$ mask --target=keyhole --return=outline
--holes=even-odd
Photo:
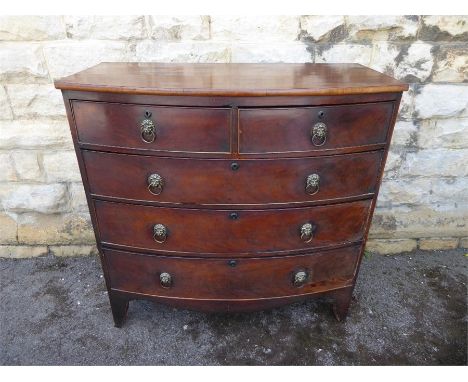
[[[231,212],[229,216],[231,220],[237,220],[239,216],[237,212]]]

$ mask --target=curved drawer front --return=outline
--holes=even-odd
[[[283,253],[300,250],[337,245],[361,240],[371,200],[315,207],[261,210],[204,210],[142,206],[100,201],[95,201],[100,237],[103,244],[130,247],[162,253],[178,252],[188,256],[199,256],[213,254],[226,254],[251,255],[255,253]]]
[[[198,205],[237,205],[299,203],[315,201],[322,201],[374,193],[383,152],[376,152],[315,158],[264,160],[216,160],[164,158],[84,151],[83,155],[92,195],[161,203],[189,204]]]
[[[239,152],[245,154],[310,152],[385,143],[388,129],[390,124],[394,103],[390,102],[377,103],[320,107],[274,108],[239,109]]]
[[[273,258],[269,257],[231,260],[227,259],[202,259],[138,255],[121,251],[103,250],[108,266],[112,289],[157,296],[198,299],[249,299],[283,297],[319,292],[348,285],[353,278],[360,246],[353,246],[309,255],[286,256]]]
[[[230,123],[231,113],[230,109],[220,108],[161,107],[159,106],[80,101],[73,101],[72,105],[77,132],[79,142],[110,147],[131,148],[167,152],[188,152],[227,153],[231,152],[230,141]]]

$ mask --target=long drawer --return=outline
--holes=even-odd
[[[111,147],[138,149],[161,152],[228,153],[231,151],[231,110],[226,108],[165,107],[150,105],[125,104],[101,102],[73,101],[72,105],[74,118],[77,130],[78,142],[83,143]]]
[[[280,204],[328,201],[336,199],[371,195],[375,190],[382,157],[382,151],[312,158],[262,160],[184,159],[107,153],[90,151],[83,151],[83,156],[92,195],[139,201],[188,205],[267,205],[276,206]]]
[[[359,245],[312,254],[276,257],[261,257],[235,260],[226,258],[220,259],[187,258],[160,256],[150,256],[112,250],[104,250],[104,254],[109,271],[111,288],[117,290],[155,296],[197,299],[216,299],[225,300],[271,298],[277,298],[319,292],[349,285],[352,281],[359,253]]]
[[[239,152],[244,154],[267,153],[288,153],[313,152],[378,144],[385,144],[394,106],[393,102],[376,103],[315,107],[277,108],[251,108],[239,110]]]
[[[369,200],[315,207],[253,210],[238,210],[171,208],[135,205],[95,200],[95,204],[100,238],[104,245],[112,245],[162,253],[178,253],[187,256],[196,256],[234,254],[239,256],[266,255],[274,253],[285,253],[323,247],[341,245],[361,240],[371,201]]]

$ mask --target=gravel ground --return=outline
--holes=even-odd
[[[120,329],[114,328],[99,260],[95,257],[66,259],[50,257],[22,260],[0,260],[0,364],[5,365],[467,365],[467,258],[462,250],[432,252],[416,252],[393,256],[374,255],[364,259],[348,319],[340,324],[332,317],[328,301],[314,300],[268,311],[246,314],[208,314],[175,309],[145,301],[131,301],[126,324]]]

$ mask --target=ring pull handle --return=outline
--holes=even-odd
[[[318,122],[313,126],[311,134],[311,140],[313,145],[316,146],[322,146],[326,143],[327,137],[327,128],[326,124],[322,122]]]
[[[144,112],[145,119],[142,120],[140,124],[141,136],[142,140],[146,143],[153,143],[156,137],[155,128],[155,124],[150,118],[152,114],[149,110]]]
[[[172,287],[172,284],[173,282],[171,274],[170,274],[166,272],[162,272],[160,275],[160,285],[164,288],[168,288]]]
[[[167,228],[162,224],[158,224],[160,223],[153,225],[153,237],[154,241],[161,244],[165,242],[167,238]]]
[[[320,177],[318,174],[314,173],[315,174],[308,175],[306,179],[306,185],[305,190],[307,194],[312,195],[318,193],[320,184]]]
[[[293,276],[293,285],[296,287],[301,287],[308,281],[309,277],[309,273],[305,270],[299,270],[295,272]]]
[[[148,184],[148,191],[154,195],[158,195],[162,193],[164,185],[164,182],[162,178],[159,174],[155,173],[154,173],[149,176],[147,180]]]
[[[306,243],[308,243],[312,241],[313,237],[313,232],[315,228],[311,223],[306,223],[302,225],[300,229],[300,238]]]

